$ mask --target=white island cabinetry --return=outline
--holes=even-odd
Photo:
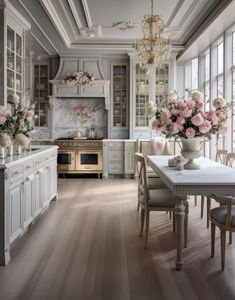
[[[11,243],[16,240],[34,220],[49,204],[52,199],[57,198],[57,163],[56,159],[57,155],[57,146],[41,146],[29,153],[0,160],[0,185],[1,183],[0,193],[0,265],[6,265],[10,258],[9,252]]]

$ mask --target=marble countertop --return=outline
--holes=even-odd
[[[14,164],[21,163],[29,159],[30,158],[35,157],[45,152],[45,153],[52,150],[52,149],[56,149],[59,147],[55,145],[33,145],[31,151],[27,151],[23,153],[20,155],[7,156],[6,158],[2,159],[0,159],[0,169],[5,169],[13,166]]]

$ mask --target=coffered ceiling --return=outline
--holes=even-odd
[[[132,47],[132,43],[136,38],[141,36],[141,30],[140,25],[144,15],[150,13],[150,0],[47,0],[18,0],[21,6],[39,27],[39,31],[48,39],[50,44],[58,53],[73,52],[79,49],[92,50],[96,49],[110,51],[129,51]],[[186,44],[198,30],[202,30],[202,23],[206,23],[208,15],[218,14],[223,7],[226,7],[231,0],[225,0],[221,1],[215,0],[154,0],[154,12],[161,15],[166,25],[165,34],[169,36],[176,51],[182,50]],[[133,22],[134,28],[127,30],[122,30],[112,27],[113,23],[120,21]]]

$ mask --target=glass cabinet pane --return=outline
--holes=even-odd
[[[16,90],[18,91],[22,91],[22,79],[21,75],[17,74],[16,75]]]
[[[155,93],[156,97],[155,98],[156,104],[160,106],[164,106],[167,97],[169,86],[168,87],[169,75],[169,68],[168,64],[160,64],[160,66],[156,68],[156,72],[155,89]]]
[[[146,113],[146,105],[149,100],[149,77],[146,73],[140,66],[139,64],[136,64],[136,97],[135,95],[136,101],[136,109],[135,113],[136,119],[135,126],[138,127],[148,127],[149,123],[148,117]]]
[[[8,49],[7,52],[7,68],[11,68],[9,69],[14,70],[14,53]]]
[[[128,105],[128,101],[127,80],[127,66],[125,65],[114,65],[113,68],[113,76],[112,80],[113,84],[112,94],[113,102],[113,111],[112,109],[113,121],[112,126],[115,128],[120,127],[125,128],[127,127],[128,117],[128,110],[127,112]]]
[[[8,26],[7,27],[7,48],[13,51],[14,51],[15,47],[14,31]]]
[[[17,56],[16,57],[16,72],[21,74],[22,72],[22,61],[21,57]]]
[[[17,55],[22,56],[22,40],[21,35],[20,37],[17,33],[16,35],[16,51]]]
[[[49,126],[48,125],[48,115],[49,105],[48,101],[49,89],[49,85],[48,80],[49,82],[48,71],[48,65],[44,64],[38,64],[34,66],[34,98],[36,103],[35,104],[35,113],[38,117],[35,122],[35,126],[45,127]]]
[[[14,89],[15,82],[14,79],[14,73],[13,71],[8,69],[7,72],[7,87],[13,89]]]

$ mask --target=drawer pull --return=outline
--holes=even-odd
[[[30,169],[31,167],[32,166],[27,166],[26,169]]]
[[[16,171],[14,172],[14,176],[19,175],[19,173],[20,172]]]
[[[36,161],[36,164],[40,164],[42,162]]]
[[[48,159],[48,157],[44,158],[44,161],[47,161]]]

